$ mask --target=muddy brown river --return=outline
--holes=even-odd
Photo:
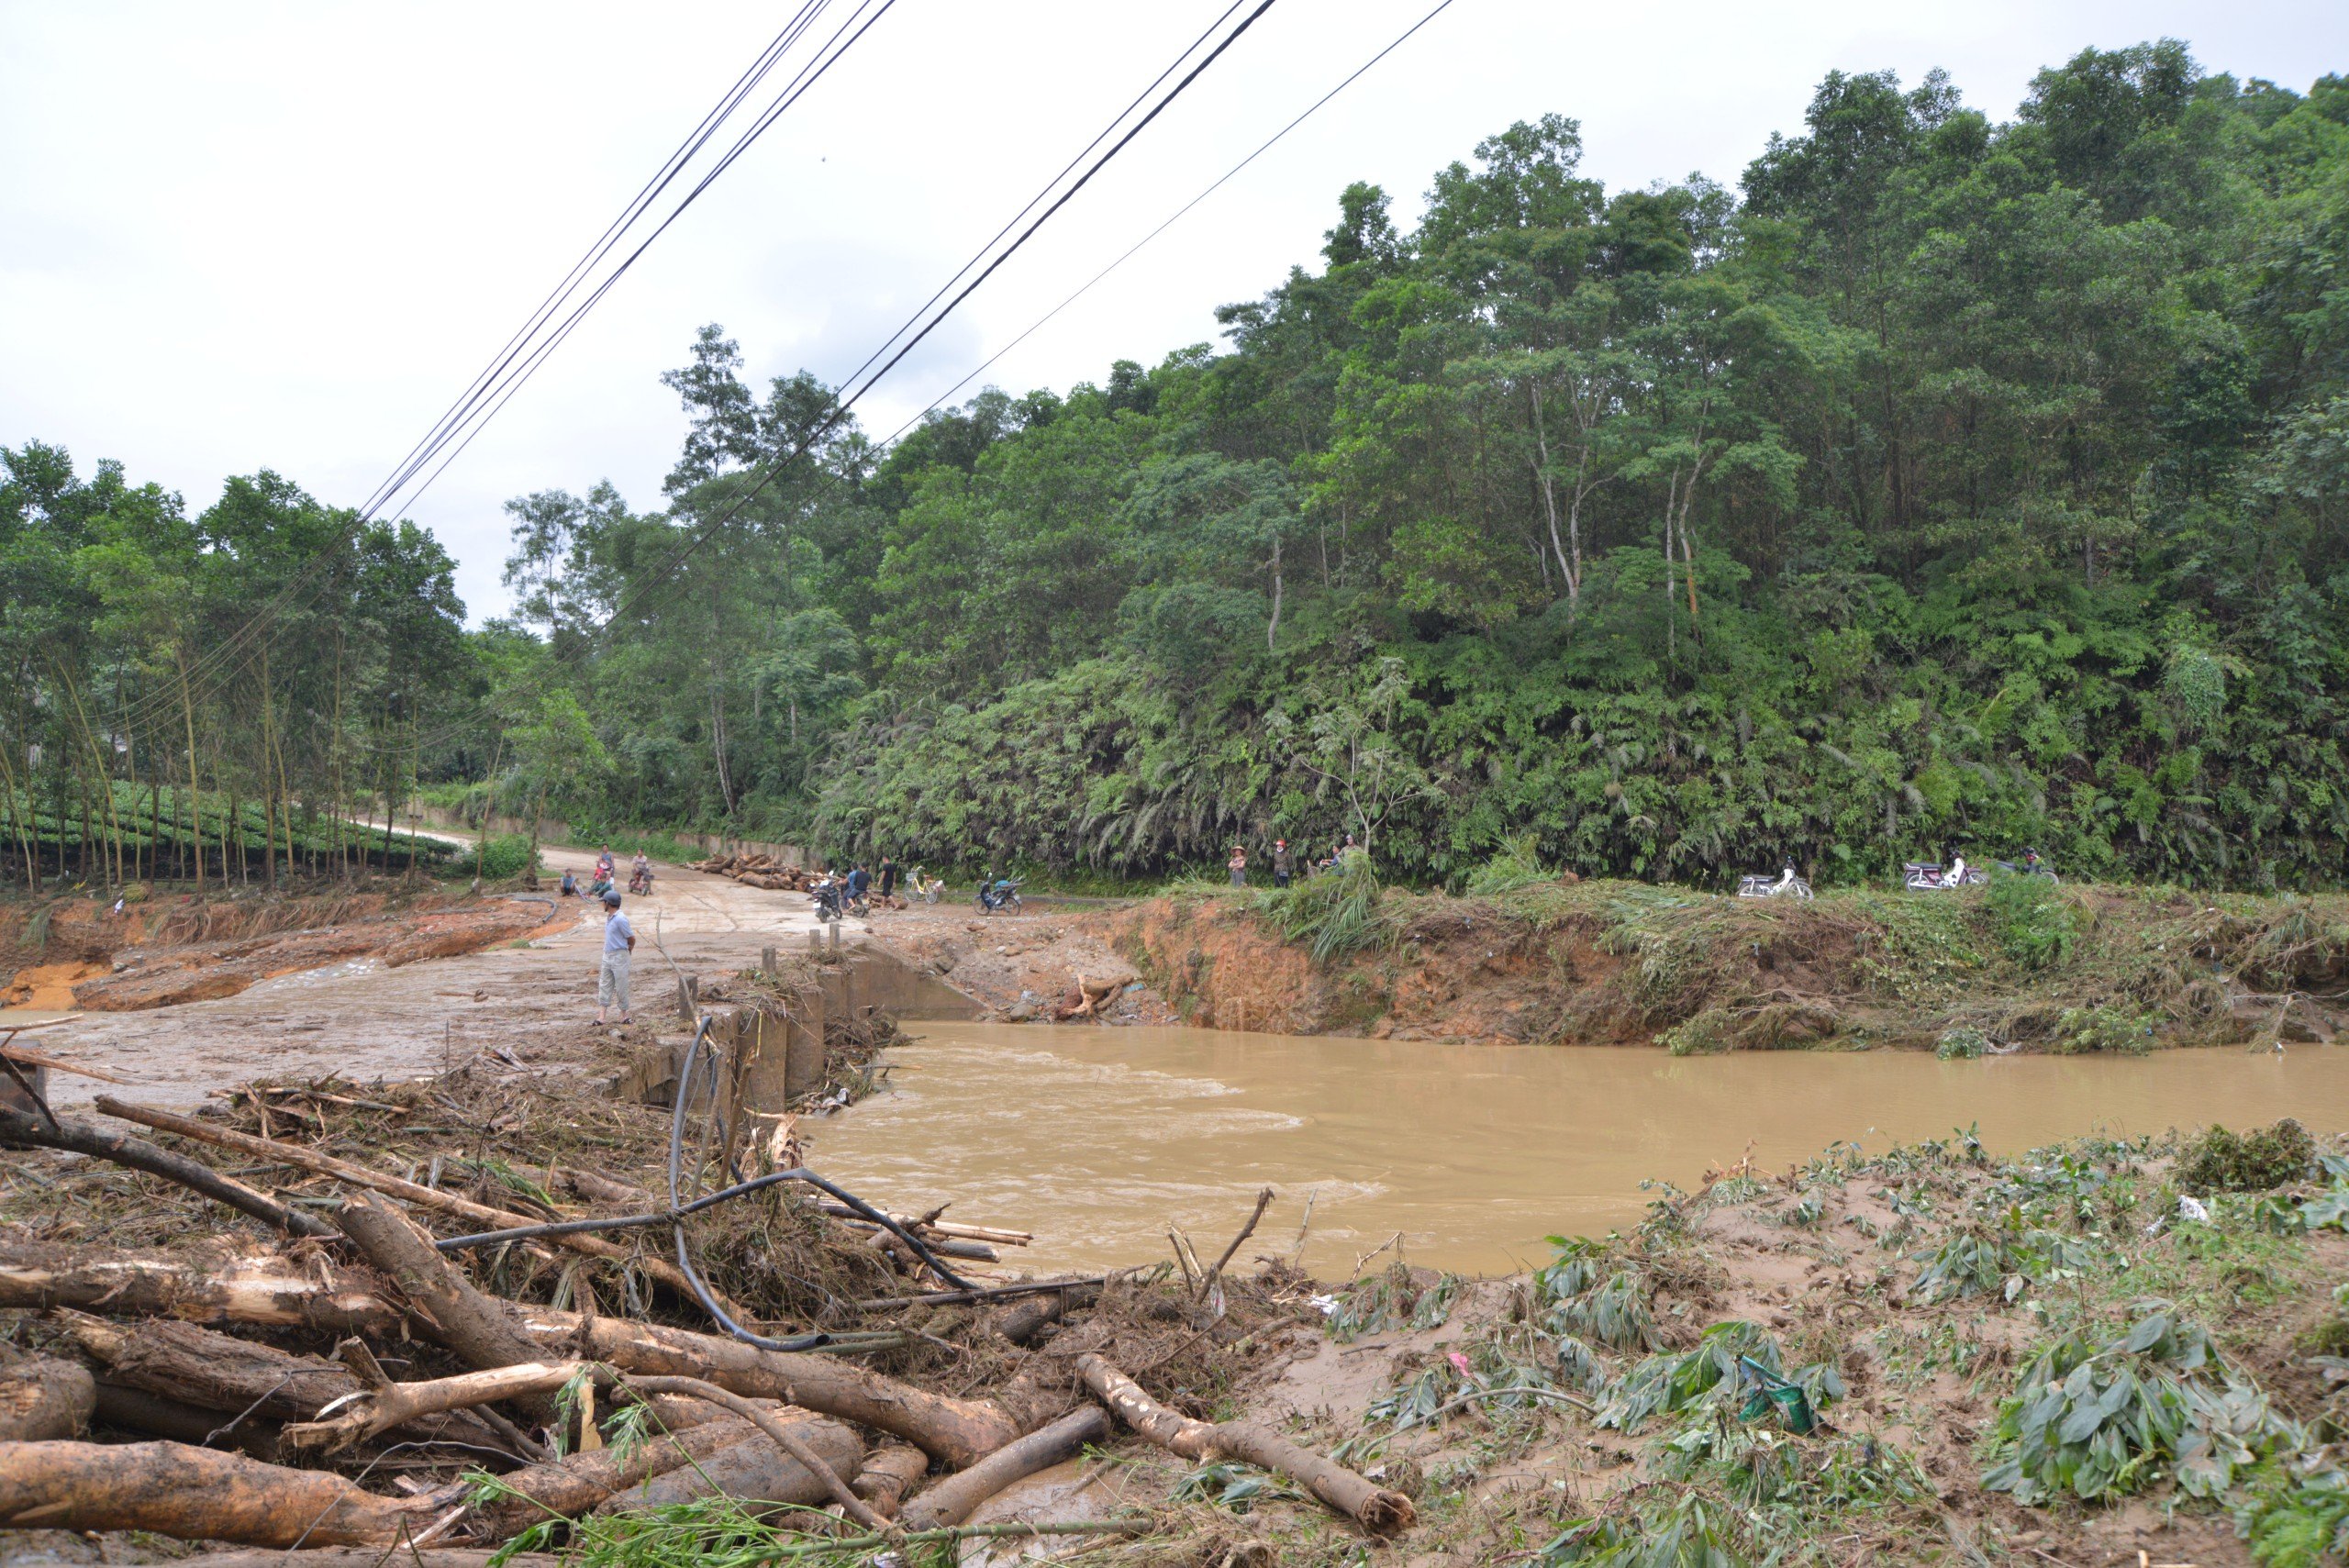
[[[1167,1228],[1179,1224],[1210,1257],[1229,1240],[1265,1184],[1279,1195],[1244,1256],[1291,1251],[1312,1198],[1302,1261],[1320,1277],[1345,1276],[1360,1257],[1397,1234],[1407,1261],[1464,1272],[1501,1272],[1547,1260],[1543,1236],[1630,1227],[1642,1215],[1650,1177],[1692,1185],[1710,1162],[1734,1163],[1751,1144],[1756,1163],[1780,1170],[1843,1140],[1875,1150],[1973,1127],[2001,1153],[2091,1131],[2131,1135],[2219,1122],[2240,1127],[2297,1115],[2320,1131],[2349,1127],[2349,1054],[2310,1045],[2280,1056],[2224,1051],[2167,1051],[2139,1058],[2022,1057],[1949,1062],[1911,1052],[1769,1052],[1676,1060],[1657,1050],[1470,1047],[1175,1029],[1097,1029],[924,1023],[915,1042],[892,1051],[894,1088],[807,1129],[812,1162],[847,1187],[907,1211],[953,1199],[952,1218],[1034,1231],[1033,1248],[1007,1250],[1006,1264],[1044,1270],[1135,1263],[1168,1256]]]

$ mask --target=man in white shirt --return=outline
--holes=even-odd
[[[631,925],[621,910],[621,895],[616,890],[605,893],[603,902],[607,919],[604,945],[598,976],[598,1025],[607,1024],[608,1008],[616,1002],[621,1010],[621,1024],[630,1023],[629,973],[635,938]]]

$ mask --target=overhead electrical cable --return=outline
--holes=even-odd
[[[1050,202],[1008,245],[1001,246],[942,307],[932,308],[947,288],[940,289],[884,342],[898,345],[884,361],[878,350],[860,368],[862,380],[833,404],[829,413],[801,437],[788,451],[763,465],[751,487],[655,567],[649,579],[633,588],[587,636],[590,643],[598,642],[626,619],[644,613],[676,572],[844,420],[858,403],[1016,253],[1271,9],[1276,0],[1260,0],[1253,9],[1226,34],[1078,176],[1052,195],[1079,160],[1073,161],[1020,210],[1024,216],[1051,196]],[[1147,89],[1087,145],[1097,148],[1151,93]],[[440,726],[435,736],[460,734],[469,724]],[[1175,67],[1198,50],[1197,41],[1176,57]],[[978,262],[976,257],[954,274],[964,278]],[[1171,66],[1152,83],[1152,89],[1174,72]],[[1240,7],[1236,4],[1225,11],[1218,25]],[[1008,233],[1018,222],[1017,217],[997,234]]]
[[[1293,131],[1453,4],[1454,0],[1443,0],[1257,147],[1059,303],[943,393],[880,443],[885,449],[895,444],[930,414],[1095,287]]]
[[[553,335],[529,347],[524,367],[517,373],[514,360],[627,232],[807,31],[833,0],[807,0],[674,152],[484,371],[370,497],[357,517],[362,525],[380,514],[420,468],[463,430],[460,451],[653,241],[896,4],[891,0],[863,0],[659,225],[593,292]],[[313,560],[234,632],[204,650],[183,679],[190,695],[200,686],[208,700],[221,673],[239,662],[252,642],[298,595],[324,582],[326,573],[356,547],[356,532]],[[143,726],[189,699],[177,691],[161,692],[118,717],[126,725]]]

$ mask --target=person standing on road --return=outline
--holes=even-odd
[[[630,966],[636,938],[628,917],[621,911],[621,895],[617,890],[605,892],[602,899],[606,916],[605,940],[598,976],[598,1011],[596,1021],[600,1025],[607,1023],[607,1011],[616,1002],[621,1012],[621,1024],[632,1023],[629,991]]]
[[[1236,887],[1246,886],[1246,853],[1242,845],[1235,841],[1228,863],[1230,884]]]
[[[900,868],[890,855],[884,853],[878,864],[878,894],[885,902],[894,902],[896,890],[900,875]]]
[[[1294,860],[1292,852],[1285,839],[1275,839],[1273,855],[1273,867],[1274,884],[1276,888],[1285,888],[1290,885],[1294,870]]]

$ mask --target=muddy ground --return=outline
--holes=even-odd
[[[501,1044],[523,1055],[583,1060],[594,1051],[596,973],[601,948],[600,913],[579,900],[565,907],[550,893],[518,899],[491,894],[484,902],[526,917],[529,924],[473,951],[407,963],[392,962],[401,942],[430,929],[430,918],[370,909],[360,952],[251,982],[236,994],[97,1015],[42,1033],[44,1050],[128,1076],[139,1098],[181,1106],[264,1072],[284,1076],[407,1077],[433,1071],[487,1045]],[[674,1020],[676,973],[721,974],[756,967],[766,946],[803,952],[816,925],[805,896],[763,892],[677,868],[664,868],[649,897],[624,900],[640,939],[632,974],[640,1024],[649,1029]],[[563,870],[590,871],[592,853],[548,850],[551,886]],[[98,1085],[60,1074],[54,1086],[60,1105],[84,1104]],[[0,1024],[43,1016],[29,1009],[0,1009]],[[105,920],[106,906],[92,903],[89,919]],[[852,923],[843,936],[860,939],[863,927]]]

